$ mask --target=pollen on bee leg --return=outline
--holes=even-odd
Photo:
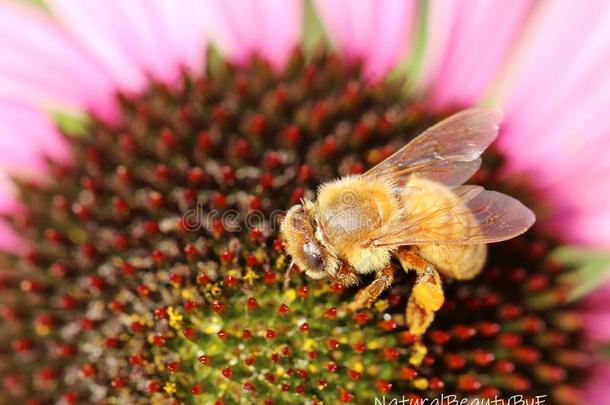
[[[442,287],[442,282],[440,276],[435,268],[431,264],[420,258],[417,254],[406,249],[400,249],[397,255],[404,270],[407,272],[411,269],[415,270],[417,274],[417,278],[412,291],[412,296],[417,304],[428,311],[436,311],[440,309],[444,302],[444,293]]]
[[[434,319],[435,311],[427,310],[416,302],[415,295],[411,294],[408,301],[406,309],[406,316],[407,324],[409,328],[409,332],[415,335],[423,335],[431,324]]]
[[[413,289],[412,294],[417,303],[429,311],[436,311],[440,309],[444,302],[444,294],[440,278],[438,272],[432,268],[423,273],[419,273]]]
[[[418,335],[422,335],[428,329],[434,318],[434,313],[441,308],[444,302],[444,294],[442,286],[442,282],[438,273],[433,266],[421,258],[415,253],[407,249],[400,249],[397,254],[399,260],[406,273],[411,269],[415,270],[417,274],[417,278],[407,304],[406,313],[406,319],[411,333]]]

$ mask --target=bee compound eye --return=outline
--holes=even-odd
[[[313,242],[310,241],[303,244],[303,257],[306,263],[308,268],[315,271],[323,271],[325,266],[324,256],[319,246]]]

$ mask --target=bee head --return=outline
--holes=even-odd
[[[339,262],[316,237],[316,232],[317,224],[315,220],[314,204],[310,202],[304,202],[304,205],[299,204],[292,207],[287,213],[281,225],[281,231],[286,244],[286,249],[296,264],[305,272],[308,277],[315,279],[320,279],[334,275],[339,265]]]

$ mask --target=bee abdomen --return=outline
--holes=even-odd
[[[465,245],[455,244],[427,244],[417,246],[416,250],[420,257],[436,267],[439,272],[448,277],[456,279],[469,279],[473,278],[480,273],[485,263],[487,255],[487,246],[484,244],[469,244]]]

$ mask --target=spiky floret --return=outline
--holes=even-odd
[[[114,127],[93,118],[85,137],[68,136],[76,159],[70,167],[56,167],[48,185],[22,184],[23,215],[10,219],[31,246],[24,257],[2,256],[1,285],[0,365],[5,399],[33,405],[53,402],[98,404],[200,403],[207,404],[363,403],[377,396],[435,397],[443,392],[467,396],[552,395],[554,403],[569,402],[582,373],[584,353],[580,329],[565,301],[564,269],[548,259],[549,242],[535,233],[492,247],[488,267],[472,282],[446,282],[446,303],[422,341],[405,332],[403,309],[413,280],[404,274],[372,309],[352,314],[343,308],[354,293],[328,281],[314,282],[293,270],[288,288],[282,286],[289,261],[278,235],[280,213],[304,197],[314,198],[317,185],[336,177],[360,172],[376,163],[439,118],[425,113],[425,105],[405,96],[394,83],[364,84],[355,69],[341,65],[337,56],[321,53],[307,63],[297,51],[286,71],[277,75],[260,61],[239,70],[217,61],[202,80],[184,74],[182,86],[171,88],[155,83],[141,96],[120,96],[122,120]],[[496,181],[496,163],[488,164],[476,178],[493,189],[507,189]]]

